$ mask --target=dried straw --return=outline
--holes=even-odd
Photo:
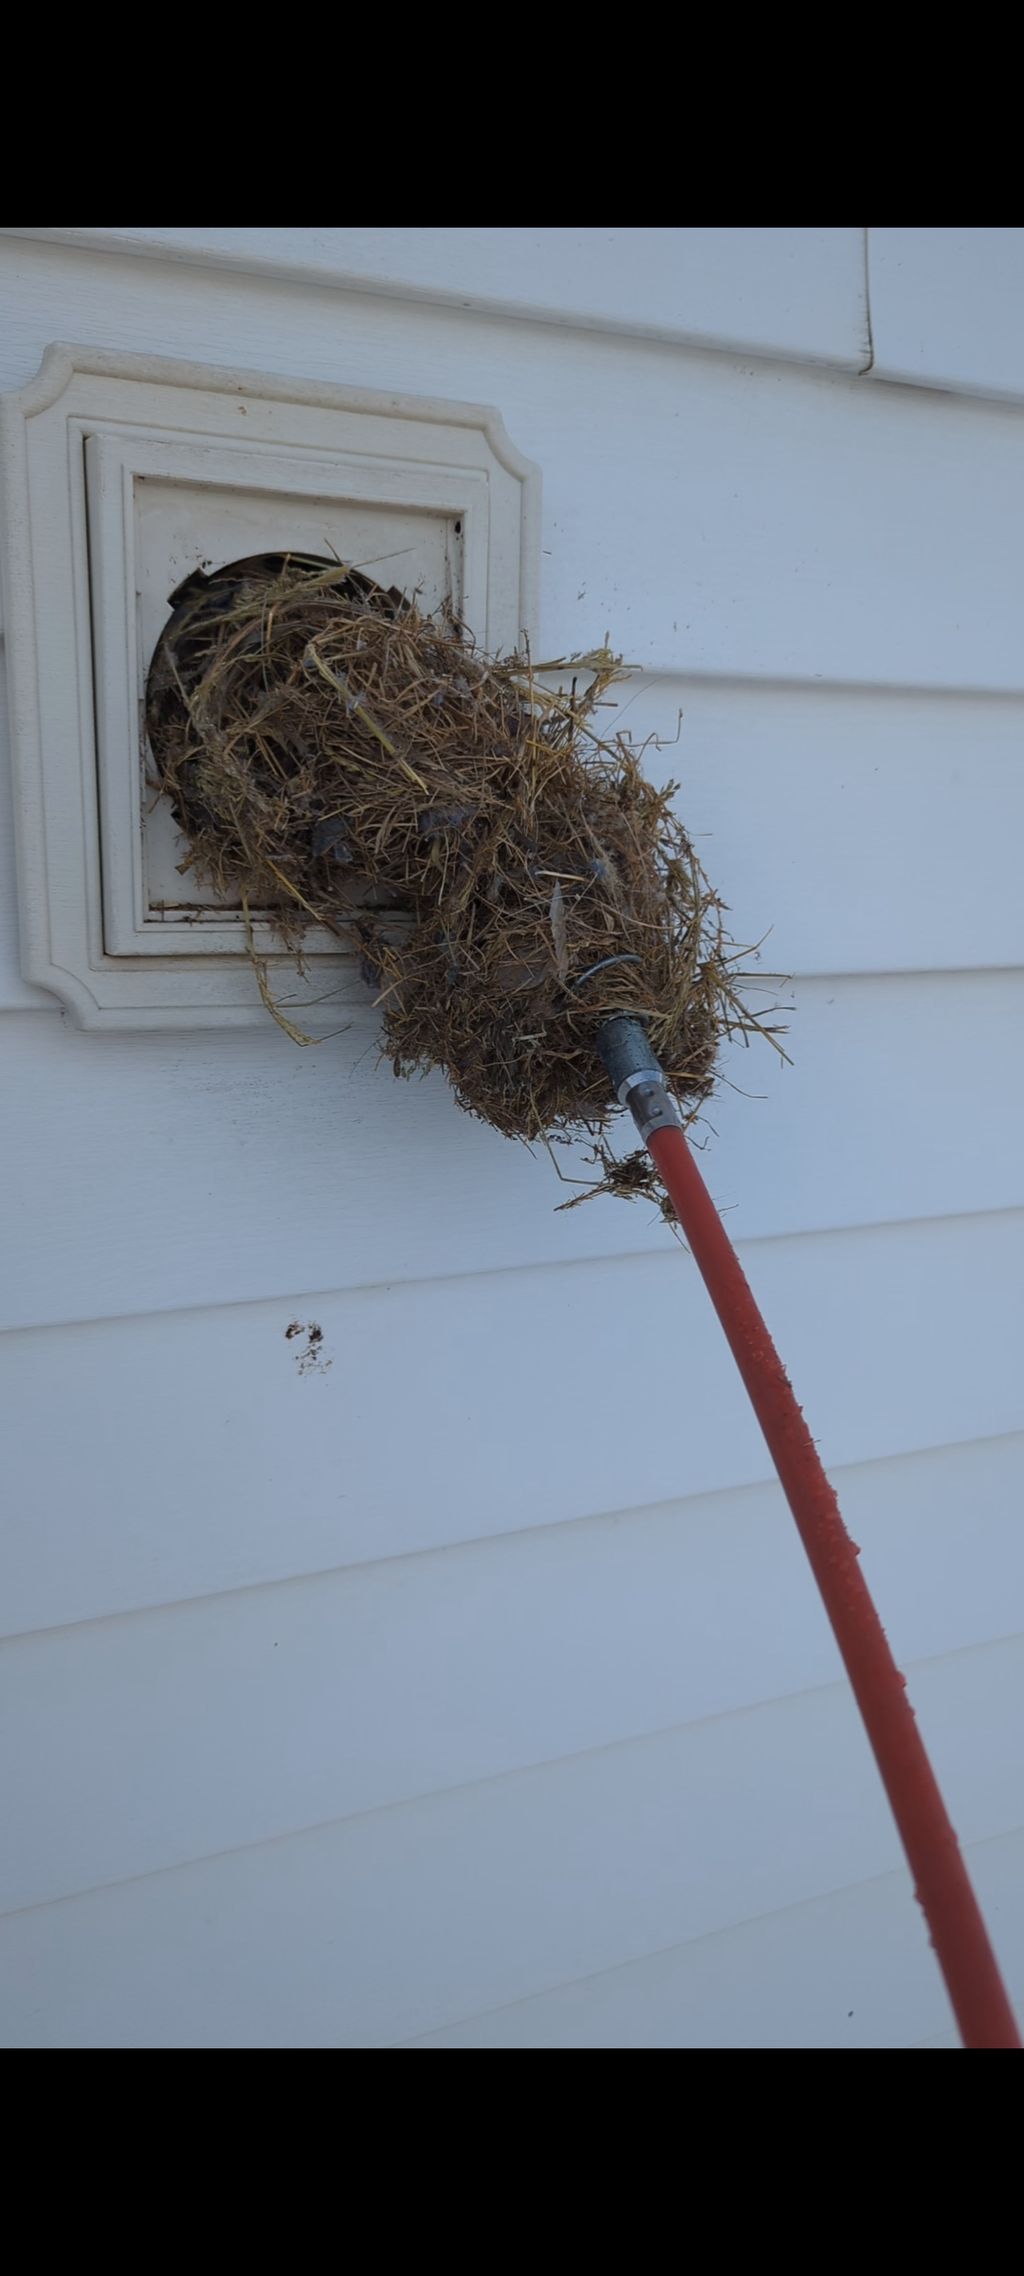
[[[723,913],[671,804],[676,785],[655,788],[627,740],[596,733],[594,711],[622,670],[606,648],[563,665],[535,666],[522,654],[496,661],[480,656],[454,619],[429,616],[353,569],[294,556],[261,557],[182,587],[150,670],[146,718],[160,786],[169,796],[190,848],[186,864],[268,919],[299,957],[307,929],[323,925],[360,956],[383,1013],[383,1049],[400,1075],[439,1065],[463,1107],[511,1138],[600,1138],[612,1109],[594,1041],[603,1018],[625,1012],[643,1019],[678,1097],[694,1113],[710,1092],[721,1038],[759,1026],[737,994],[737,956],[724,930]],[[644,1155],[619,1163],[599,1144],[600,1191],[655,1193],[656,1181]],[[546,682],[556,671],[572,676],[556,693]]]

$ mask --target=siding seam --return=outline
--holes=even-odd
[[[405,1290],[456,1286],[466,1281],[501,1280],[514,1275],[571,1273],[652,1263],[678,1270],[680,1261],[677,1243],[663,1246],[612,1252],[598,1251],[587,1257],[539,1258],[526,1263],[509,1263],[449,1274],[434,1273],[333,1286],[272,1288],[257,1296],[205,1303],[173,1304],[143,1311],[114,1312],[0,1326],[0,1336],[47,1336],[67,1331],[102,1331],[150,1321],[233,1313],[279,1304],[299,1306],[313,1302],[347,1302],[366,1295],[396,1295]],[[938,1227],[986,1224],[995,1219],[1024,1219],[1024,1200],[982,1209],[864,1221],[849,1225],[824,1225],[740,1238],[735,1244],[741,1258],[753,1251],[784,1244],[859,1240],[865,1235],[915,1234]]]
[[[869,376],[872,372],[875,362],[875,354],[871,305],[870,274],[870,231],[866,226],[863,232],[864,290],[867,359],[857,377]]]
[[[690,1505],[772,1493],[779,1498],[783,1491],[773,1470],[759,1479],[704,1489],[639,1504],[591,1510],[512,1529],[394,1551],[376,1557],[266,1577],[176,1597],[0,1632],[0,1651],[24,1642],[75,1633],[79,1630],[177,1612],[244,1597],[381,1572],[393,1566],[447,1558],[467,1552],[482,1554],[495,1547],[508,1548],[587,1527],[619,1526],[675,1510],[684,1526]],[[829,1477],[837,1482],[856,1473],[962,1453],[974,1448],[1024,1445],[1024,1428],[911,1448],[829,1466]]]
[[[405,2050],[425,2046],[444,2032],[493,2017],[512,2013],[565,1989],[586,1986],[677,1953],[728,1938],[760,1922],[784,1919],[819,1904],[828,1903],[852,1891],[864,1891],[910,1879],[906,1867],[902,1867],[855,1882],[847,1883],[788,1905],[748,1915],[723,1927],[666,1945],[653,1948],[650,1952],[577,1977],[564,1977],[514,2001],[470,2012],[432,2030],[392,2044]],[[1000,1842],[1017,1840],[1024,1827],[1018,1827],[964,1844],[964,1855],[970,1858]]]
[[[637,1750],[688,1731],[757,1716],[800,1702],[846,1693],[852,1698],[845,1675],[830,1683],[805,1686],[792,1693],[776,1693],[753,1703],[650,1728],[558,1755],[539,1758],[476,1778],[434,1787],[398,1799],[351,1811],[209,1852],[199,1852],[166,1865],[88,1885],[62,1895],[0,1910],[0,1922],[177,1873],[198,1870],[222,1860],[302,1841],[390,1814],[426,1807],[434,1803],[529,1778],[631,1749]],[[923,1670],[1024,1642],[1024,1631],[905,1661],[911,1676]],[[1016,1823],[979,1839],[1004,1838],[1024,1830]],[[857,1881],[841,1887],[858,1887]]]

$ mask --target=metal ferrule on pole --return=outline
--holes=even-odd
[[[654,1131],[682,1126],[682,1118],[677,1104],[669,1091],[664,1073],[649,1043],[645,1028],[640,1021],[626,1015],[615,1015],[604,1023],[598,1035],[597,1048],[620,1104],[628,1106],[641,1137],[645,1142]]]

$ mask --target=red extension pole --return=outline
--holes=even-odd
[[[730,1345],[792,1511],[872,1745],[965,2046],[972,2048],[1019,2048],[1020,2037],[975,1895],[913,1712],[836,1499],[774,1344],[681,1128],[652,1130],[647,1141]]]
[[[647,1048],[616,1088],[632,1109],[673,1204],[738,1366],[798,1528],[859,1707],[904,1848],[964,2044],[969,2048],[1020,2048],[1020,2037],[977,1901],[911,1706],[831,1486],[770,1334],[673,1110],[661,1111],[655,1089],[667,1100],[663,1077]],[[621,1047],[637,1024],[623,1020],[608,1024],[601,1042],[602,1055],[615,1081],[626,1064]]]

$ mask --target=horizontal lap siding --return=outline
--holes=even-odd
[[[438,229],[437,228],[303,229],[8,230],[1,233],[145,255],[151,249],[181,263],[199,262],[332,286],[364,283],[372,291],[436,299],[458,305],[496,305],[561,325],[568,322],[735,344],[748,349],[818,359],[860,369],[868,353],[863,231],[859,229]]]
[[[430,1797],[7,1917],[0,1929],[12,2037],[41,2014],[46,2037],[59,2016],[67,2044],[113,2037],[121,2044],[379,2044],[403,2039],[898,1868],[897,1841],[849,1693],[840,1685]],[[1020,1640],[927,1663],[914,1671],[914,1695],[966,1842],[1014,1831],[1024,1817],[1019,1764],[997,1749],[979,1750],[979,1733],[1012,1714],[1024,1673],[1024,1643]],[[932,2027],[947,2020],[937,1992]]]
[[[769,1459],[690,1258],[668,1243],[664,1254],[486,1275],[15,1335],[6,1338],[7,1458],[20,1480],[5,1529],[3,1600],[10,1625],[37,1626],[763,1480]],[[752,1245],[743,1255],[828,1463],[845,1463],[1024,1428],[1021,1370],[1024,1211]],[[293,1320],[321,1327],[317,1363],[304,1361],[305,1338],[286,1335]]]
[[[547,1152],[512,1145],[455,1111],[440,1075],[400,1085],[378,1058],[376,1023],[369,1010],[343,1034],[304,1054],[276,1030],[187,1036],[83,1035],[53,1017],[12,1019],[0,1033],[6,1067],[0,1138],[10,1177],[0,1199],[6,1282],[0,1294],[0,1326],[21,1327],[280,1296],[286,1304],[312,1292],[644,1254],[665,1256],[665,1231],[651,1206],[598,1200],[558,1213],[582,1186],[561,1185]],[[764,1044],[723,1054],[724,1084],[700,1124],[704,1170],[737,1240],[749,1241],[1004,1209],[1020,1199],[1024,1125],[1017,1038],[1024,1024],[1022,973],[802,982],[781,993],[789,1066]],[[591,1182],[595,1172],[581,1154],[559,1154],[563,1173]]]
[[[1018,227],[976,228],[873,228],[868,234],[868,265],[871,287],[874,367],[881,376],[914,384],[1010,398],[1019,403],[1024,395],[1024,230]]]
[[[449,2027],[414,2042],[421,2047],[454,2049],[577,2048],[901,2048],[960,2045],[953,2025],[937,2030],[937,1973],[902,1871],[771,1914]],[[1024,1873],[1024,1833],[972,1845],[967,1859],[1019,2014],[1024,2003],[1024,1918],[1018,1897]]]
[[[642,743],[659,736],[663,748],[648,747],[645,760],[652,776],[681,782],[680,804],[740,941],[763,941],[762,964],[796,976],[992,969],[1024,963],[1024,908],[1015,870],[1024,743],[1024,699],[716,682],[669,674],[625,684],[604,719]],[[13,855],[9,830],[0,829],[0,1007],[49,1006],[49,999],[18,976]],[[0,812],[9,822],[5,783]]]
[[[909,2044],[942,2036],[947,2017],[876,1782],[779,1495],[693,1268],[648,1211],[599,1202],[562,1216],[552,1167],[456,1114],[439,1080],[400,1086],[377,1063],[371,1013],[306,1054],[270,1028],[217,1035],[81,1035],[18,977],[6,804],[0,835],[0,1047],[3,1055],[6,1465],[10,1490],[0,1589],[10,1863],[0,1941],[0,2034],[17,2043],[535,2043]],[[54,336],[494,403],[545,477],[543,653],[614,638],[645,671],[621,696],[621,725],[664,742],[647,764],[682,781],[681,805],[742,939],[764,940],[760,970],[783,972],[790,1068],[765,1048],[728,1056],[703,1160],[838,1483],[981,1879],[1004,1912],[1019,1884],[1022,1561],[1014,1517],[1022,1478],[1021,908],[1018,881],[1024,693],[1013,591],[1024,565],[1019,413],[831,374],[386,296],[0,238],[1,384],[22,384]],[[847,246],[812,325],[758,345],[858,361]],[[641,280],[572,311],[582,323],[645,327]],[[671,321],[699,332],[696,266]],[[319,1367],[286,1327],[320,1324]]]
[[[504,1537],[21,1638],[0,1647],[0,1723],[17,1727],[0,1910],[183,1862],[218,1848],[265,1841],[322,1821],[388,1806],[437,1790],[837,1682],[838,1659],[778,1487],[768,1484]],[[1024,1630],[1024,1572],[1013,1567],[1024,1438],[979,1442],[836,1471],[842,1501],[902,1663],[913,1663]]]
[[[631,660],[645,669],[775,680],[1022,692],[1024,681],[1016,595],[1024,569],[1024,464],[1016,409],[896,387],[862,385],[848,375],[698,353],[663,345],[275,284],[227,274],[215,279],[157,263],[116,260],[0,241],[0,287],[12,311],[0,348],[0,383],[23,385],[54,335],[274,372],[392,390],[496,403],[516,445],[542,467],[544,508],[540,642],[544,656],[592,646],[608,628]]]

